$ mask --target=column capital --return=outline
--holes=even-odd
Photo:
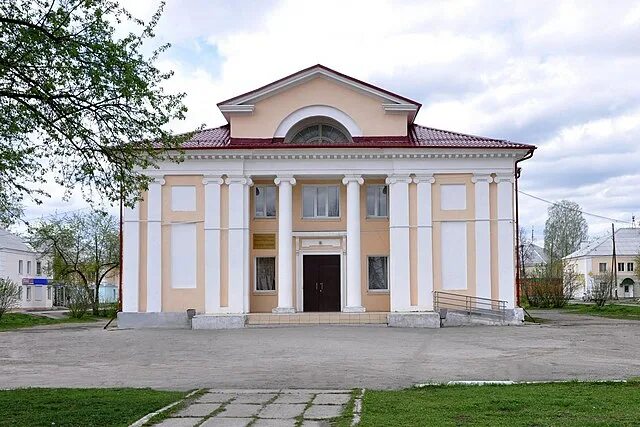
[[[434,174],[417,174],[413,177],[412,181],[417,184],[422,183],[426,183],[431,184],[435,183],[435,179],[433,175]]]
[[[253,183],[252,179],[250,177],[242,175],[228,175],[224,182],[228,185],[231,184],[239,184],[251,186]]]
[[[350,182],[355,182],[361,185],[364,183],[364,179],[359,175],[345,175],[343,179],[342,180],[343,185],[347,185]]]
[[[157,175],[155,176],[150,176],[150,179],[149,184],[155,184],[164,185],[166,182],[164,178],[164,175]]]
[[[220,185],[224,183],[224,181],[221,176],[207,175],[206,174],[203,178],[202,182],[204,185],[211,184],[216,184]]]
[[[514,177],[513,173],[498,173],[493,179],[494,182],[498,183],[505,182],[514,183]]]
[[[486,173],[474,173],[473,177],[471,179],[473,183],[483,182],[492,183],[493,179],[490,174]]]
[[[405,183],[409,184],[412,180],[409,174],[389,174],[385,181],[386,184]]]
[[[294,185],[296,185],[296,179],[291,175],[284,175],[280,176],[277,176],[274,180],[275,185],[279,186],[282,183],[288,183],[293,186]]]

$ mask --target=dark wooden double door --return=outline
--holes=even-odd
[[[338,312],[341,310],[340,297],[340,255],[303,255],[303,303],[305,312]]]

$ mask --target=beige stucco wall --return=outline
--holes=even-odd
[[[433,262],[434,290],[443,290],[442,275],[442,255],[441,251],[442,237],[441,224],[445,221],[461,221],[466,222],[467,252],[467,289],[445,290],[448,292],[472,296],[476,294],[475,251],[475,196],[474,185],[471,180],[473,174],[434,174],[435,182],[432,187],[432,209],[433,231]],[[462,210],[441,210],[441,191],[440,186],[444,184],[464,184],[466,188],[466,208]]]
[[[162,188],[162,273],[162,310],[169,312],[182,312],[193,307],[198,312],[204,312],[204,187],[202,183],[203,176],[199,175],[193,176],[179,176],[165,176],[165,184]],[[194,222],[196,226],[196,288],[190,289],[173,289],[171,282],[171,224],[182,222]],[[196,190],[196,210],[192,212],[174,212],[171,208],[171,186],[194,186]]]
[[[358,125],[365,136],[407,136],[407,113],[386,114],[382,107],[383,100],[373,95],[369,95],[321,77],[317,77],[311,80],[269,97],[256,102],[254,112],[250,114],[230,114],[231,137],[242,138],[269,138],[274,137],[277,127],[288,115],[301,108],[313,105],[324,105],[334,107],[349,115]]]

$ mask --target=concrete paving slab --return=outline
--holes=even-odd
[[[258,416],[260,418],[275,419],[289,419],[294,418],[299,416],[303,413],[306,406],[305,404],[279,404],[274,403],[266,405],[259,413]]]
[[[239,404],[231,403],[226,405],[223,411],[215,417],[253,417],[259,412],[263,405],[255,404]]]
[[[302,424],[302,427],[330,427],[330,423],[326,421],[316,420],[304,420]]]
[[[221,418],[217,416],[207,419],[200,427],[245,427],[255,420],[252,418]]]
[[[296,420],[292,419],[258,419],[251,427],[296,427]]]
[[[238,403],[263,404],[274,398],[277,395],[274,393],[260,393],[262,394],[254,393],[249,393],[245,394],[238,394],[236,398],[233,403]]]
[[[317,394],[313,401],[313,404],[322,405],[341,405],[345,404],[350,400],[351,396],[350,394]]]
[[[284,394],[284,393],[279,395],[273,403],[279,404],[302,403],[307,403],[311,401],[314,395],[310,393],[294,393]]]
[[[215,393],[209,392],[199,398],[194,402],[201,403],[225,403],[235,398],[238,395],[234,393]]]
[[[328,419],[336,417],[340,415],[342,411],[342,406],[336,405],[312,405],[305,411],[304,416],[305,419]]]
[[[155,425],[157,427],[193,427],[202,421],[202,418],[168,418]]]
[[[222,405],[215,403],[193,403],[185,408],[178,412],[175,416],[180,417],[203,417],[207,416],[218,409]]]

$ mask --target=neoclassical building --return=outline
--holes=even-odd
[[[429,128],[414,123],[420,103],[324,67],[319,64],[217,104],[229,124],[196,133],[184,146],[185,162],[164,162],[159,170],[147,171],[154,179],[136,208],[126,210],[124,223],[123,312],[120,316],[120,326],[188,326],[187,310],[194,309],[193,328],[240,327],[255,313],[271,313],[262,320],[312,312],[342,313],[336,319],[348,314],[387,313],[390,325],[432,325],[438,314],[434,312],[434,294],[441,293],[503,301],[509,311],[515,308],[514,183],[517,162],[530,156],[535,146]]]

